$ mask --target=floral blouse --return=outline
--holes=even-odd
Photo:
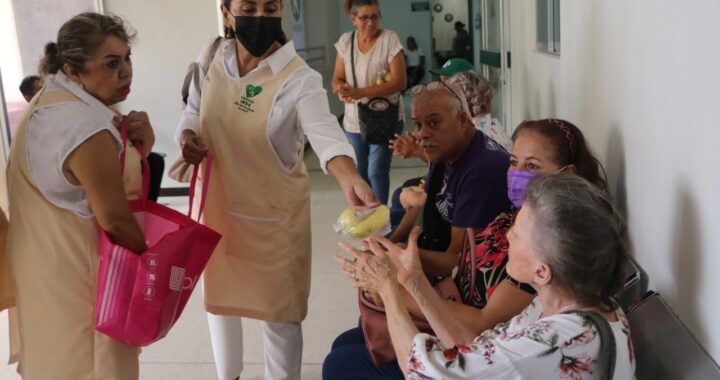
[[[471,265],[472,256],[467,248],[463,253],[455,281],[456,285],[460,292],[464,304],[480,308],[484,308],[498,285],[507,280],[524,291],[534,295],[535,291],[532,287],[526,284],[522,284],[511,278],[506,271],[509,245],[507,238],[507,232],[512,226],[519,210],[513,209],[501,214],[482,231],[475,235],[475,266],[476,275],[474,287],[471,289],[472,278]]]
[[[542,306],[537,297],[524,311],[509,322],[498,325],[495,329],[486,331],[468,346],[460,345],[446,349],[436,337],[421,333],[415,337],[410,355],[408,379],[569,379],[574,380],[599,379],[599,361],[600,339],[595,325],[576,314],[558,314],[542,319]],[[629,333],[629,325],[623,313],[618,308],[617,315],[618,321],[610,323],[616,342],[616,365],[614,375],[615,379],[634,379],[635,359]]]

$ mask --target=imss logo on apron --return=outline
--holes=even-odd
[[[262,86],[257,86],[250,84],[248,84],[245,89],[246,95],[242,96],[240,100],[234,102],[238,109],[244,112],[254,112],[253,106],[254,102],[252,98],[260,94],[263,90]]]

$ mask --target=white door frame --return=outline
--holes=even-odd
[[[512,76],[511,74],[512,62],[508,62],[510,47],[510,13],[508,0],[498,0],[500,5],[496,11],[500,12],[499,18],[501,35],[500,42],[500,70],[501,92],[500,96],[495,98],[494,102],[501,102],[502,106],[502,114],[497,116],[499,120],[509,134],[513,128],[510,126],[512,111],[512,98],[511,94],[512,84]],[[489,14],[489,0],[473,0],[473,12],[480,12],[482,28],[480,32],[482,41],[475,45],[481,48],[489,44],[490,33],[486,15]],[[476,69],[484,76],[489,79],[489,67],[480,62],[480,48],[475,53],[476,65]]]

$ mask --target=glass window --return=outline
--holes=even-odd
[[[536,26],[537,50],[556,55],[560,55],[560,0],[536,0]]]

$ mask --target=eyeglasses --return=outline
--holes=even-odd
[[[369,20],[376,21],[378,21],[381,17],[382,16],[378,14],[375,14],[371,15],[356,16],[361,22],[365,22]]]
[[[411,88],[410,92],[412,96],[416,96],[425,91],[434,91],[440,88],[444,88],[451,94],[459,101],[462,106],[463,102],[459,96],[447,84],[442,81],[434,81],[425,84],[417,85]]]

